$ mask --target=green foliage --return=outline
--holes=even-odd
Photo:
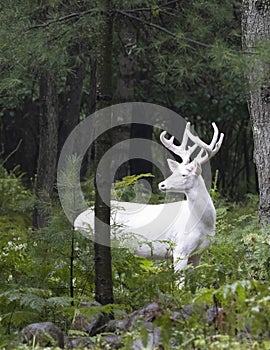
[[[2,229],[1,250],[1,280],[2,290],[0,295],[1,341],[0,346],[5,347],[17,331],[27,324],[39,321],[53,321],[66,331],[77,313],[83,313],[87,318],[97,313],[108,314],[114,313],[117,319],[152,301],[158,302],[164,311],[163,315],[157,318],[153,324],[160,327],[163,347],[169,349],[172,343],[183,349],[249,349],[252,342],[254,349],[266,349],[270,341],[269,324],[270,301],[269,297],[270,283],[269,273],[270,251],[269,229],[260,230],[256,213],[258,197],[247,196],[245,202],[241,205],[224,201],[214,186],[212,195],[217,206],[217,226],[216,235],[210,247],[204,251],[201,263],[196,269],[190,266],[177,274],[173,272],[171,260],[151,262],[144,258],[135,256],[129,250],[113,248],[113,271],[115,304],[100,307],[84,308],[79,307],[81,301],[93,300],[94,283],[93,268],[93,243],[78,232],[75,232],[61,210],[55,205],[53,216],[47,228],[34,232],[29,230],[25,221],[18,210],[13,210],[9,203],[1,209],[7,214],[0,216],[0,225]],[[135,339],[147,339],[143,323],[137,322],[134,329],[122,336],[125,350],[129,348]],[[172,319],[171,312],[180,310],[187,305],[192,305],[193,313],[187,318]],[[12,174],[13,181],[7,186],[9,193],[25,193],[19,178]],[[207,319],[206,310],[212,307],[219,311],[217,317],[211,322]],[[74,289],[74,298],[69,297],[71,276]],[[98,348],[103,346],[102,340],[97,336],[94,340]],[[133,178],[123,182],[121,186],[129,185]],[[72,276],[70,270],[71,256],[73,260],[73,272]],[[75,247],[72,251],[72,241]]]
[[[27,250],[26,228],[25,223],[22,217],[18,215],[12,215],[6,216],[0,216],[0,232],[1,236],[0,245],[0,258],[1,278],[1,282],[2,290],[6,288],[9,284],[21,282],[26,279],[26,275],[29,268],[30,260]]]
[[[63,87],[63,82],[67,73],[71,68],[69,67],[70,59],[70,48],[78,42],[85,41],[85,43],[94,35],[97,21],[88,20],[85,16],[75,16],[69,21],[68,17],[66,21],[59,18],[67,16],[71,13],[83,12],[92,8],[94,14],[97,9],[91,1],[86,2],[82,1],[78,2],[70,1],[66,4],[59,0],[53,1],[45,1],[40,3],[30,0],[24,2],[14,3],[0,0],[0,20],[2,24],[0,30],[1,57],[0,62],[1,69],[0,90],[6,107],[13,107],[24,101],[25,97],[30,96],[34,99],[38,99],[38,90],[36,82],[41,72],[52,71],[57,78],[56,81],[60,91]]]
[[[28,287],[30,288],[23,288],[10,290],[0,294],[1,308],[7,310],[1,314],[2,324],[10,329],[17,328],[21,328],[30,323],[44,321],[53,316],[55,317],[60,310],[63,311],[63,308],[70,305],[70,299],[65,297],[51,297],[51,291]]]
[[[155,323],[160,327],[164,347],[168,350],[173,342],[180,349],[268,349],[270,345],[269,322],[269,278],[270,250],[269,229],[261,230],[257,219],[257,199],[249,195],[243,205],[225,202],[217,191],[217,176],[212,194],[217,208],[217,233],[210,248],[204,252],[201,265],[195,268],[189,266],[177,276],[173,273],[171,261],[151,262],[124,249],[113,249],[113,271],[115,299],[118,305],[95,308],[90,312],[124,314],[151,301],[157,301],[166,312]],[[241,54],[240,1],[229,0],[189,1],[173,2],[172,9],[160,1],[124,0],[113,4],[147,21],[167,29],[172,35],[132,19],[132,26],[137,34],[126,43],[120,32],[114,37],[114,69],[118,63],[117,54],[130,46],[129,56],[136,61],[136,75],[135,98],[165,105],[196,122],[202,135],[207,133],[205,120],[219,122],[227,137],[223,155],[226,169],[220,169],[230,187],[239,193],[234,177],[241,183],[236,164],[243,168],[242,144],[248,134],[245,84],[243,78],[248,69],[254,69],[254,58],[269,62],[269,45],[262,43],[257,49],[257,55],[248,56]],[[10,337],[28,323],[41,320],[56,322],[66,330],[76,312],[88,313],[78,306],[81,300],[93,300],[94,288],[93,261],[93,243],[74,229],[56,203],[49,226],[39,231],[32,231],[30,213],[33,203],[31,193],[25,189],[16,171],[9,173],[0,165],[0,285],[0,347],[7,347]],[[39,2],[31,0],[16,2],[0,0],[0,33],[1,55],[0,91],[3,110],[20,106],[27,100],[39,100],[37,81],[42,72],[53,71],[60,96],[68,73],[72,72],[74,62],[83,59],[72,50],[78,44],[86,64],[90,61],[96,44],[94,40],[98,26],[100,7],[92,1],[69,1],[51,0]],[[68,160],[70,171],[60,177],[60,186],[66,187],[66,193],[71,202],[71,208],[80,211],[78,188],[73,186],[80,160],[75,157]],[[116,185],[117,197],[127,201],[134,196],[134,186],[141,176],[127,177]],[[172,321],[170,312],[191,304],[196,312],[189,318]],[[144,326],[138,324],[133,331],[122,336],[128,350],[134,339],[146,336]],[[223,308],[220,317],[212,324],[207,324],[204,311],[211,306]],[[63,17],[90,9],[89,14],[63,20]],[[90,191],[89,200],[93,199],[93,186],[85,185]],[[127,19],[116,15],[114,19],[119,23]],[[184,276],[186,282],[179,290],[178,285]],[[74,286],[74,298],[70,298],[70,286]],[[250,158],[251,150],[247,150],[246,159]]]
[[[129,250],[123,249],[113,249],[113,263],[114,285],[114,293],[116,302],[122,304],[126,302],[127,298],[129,299],[128,308],[138,308],[152,300],[166,299],[166,293],[173,290],[174,281],[175,279],[172,267],[172,261],[170,260],[164,262],[154,263],[142,257],[134,256]]]
[[[64,169],[59,169],[58,172],[57,184],[59,196],[62,204],[66,211],[66,213],[71,221],[74,222],[76,218],[85,208],[83,207],[84,203],[84,199],[82,196],[80,185],[79,177],[80,169],[82,161],[81,157],[74,155],[70,155],[65,161]]]
[[[32,279],[36,280],[36,285],[40,288],[48,288],[54,290],[54,295],[69,295],[71,286],[70,278],[73,279],[72,283],[75,290],[75,296],[81,293],[85,290],[92,292],[94,283],[93,270],[93,243],[78,231],[75,231],[60,208],[56,205],[50,224],[45,228],[31,234],[31,240],[29,243],[29,250],[35,266],[30,275]],[[73,271],[74,276],[71,275],[71,268]]]
[[[178,289],[175,275],[172,273],[171,262],[156,263],[144,263],[144,258],[136,257],[124,250],[115,252],[114,268],[116,299],[120,298],[129,299],[129,305],[136,308],[154,300],[161,304],[164,309],[169,311],[155,322],[160,327],[164,346],[170,349],[172,340],[179,345],[179,349],[221,349],[225,348],[236,349],[249,349],[251,342],[256,349],[266,349],[270,339],[268,315],[269,311],[269,292],[270,286],[269,273],[270,249],[269,230],[264,231],[260,229],[256,212],[257,204],[257,197],[248,196],[245,203],[241,205],[226,203],[219,197],[217,228],[217,234],[211,246],[204,252],[201,264],[195,268],[189,266],[176,277],[181,280],[185,276],[185,285]],[[180,309],[186,305],[192,305],[194,312],[191,317],[172,322],[171,311]],[[144,326],[138,326],[133,332],[125,335],[126,348],[132,344],[132,339],[141,338]],[[212,324],[207,324],[206,311],[209,307],[222,308],[216,320]]]
[[[145,174],[143,174],[127,176],[125,177],[120,181],[119,181],[115,184],[115,188],[117,188],[124,189],[137,183],[138,180],[145,177],[154,177],[154,175],[149,173]]]
[[[143,195],[144,190],[143,185],[140,188],[140,181],[138,180],[148,177],[154,177],[154,175],[150,173],[144,173],[146,174],[133,175],[124,177],[122,180],[115,183],[114,186],[115,193],[118,200],[127,201],[129,201],[134,198],[138,201],[142,203],[143,199],[137,196],[140,192]]]
[[[3,215],[7,213],[25,212],[30,209],[33,204],[33,196],[31,196],[30,192],[26,190],[22,183],[22,178],[23,174],[20,174],[18,170],[16,169],[12,172],[9,173],[1,163],[0,165],[0,215]]]
[[[224,157],[229,176],[233,177],[229,189],[230,194],[238,195],[234,189],[245,192],[239,185],[243,180],[238,171],[243,175],[245,167],[250,167],[245,159],[251,159],[252,147],[248,147],[248,156],[242,157],[244,153],[235,140],[245,137],[242,122],[249,119],[246,106],[246,86],[245,79],[247,71],[254,68],[254,55],[243,54],[241,50],[241,2],[233,0],[221,1],[212,0],[204,1],[186,1],[170,3],[154,0],[149,1],[135,0],[111,2],[115,11],[120,9],[133,16],[132,20],[126,16],[115,13],[114,17],[116,32],[113,39],[113,72],[119,71],[119,55],[127,54],[134,63],[136,79],[134,100],[151,102],[167,106],[201,126],[203,134],[208,132],[203,120],[220,122],[226,135],[231,135],[226,148],[231,151]],[[4,111],[9,108],[19,108],[26,106],[26,101],[39,102],[38,79],[49,70],[54,76],[59,95],[59,110],[63,110],[65,86],[68,74],[72,73],[76,74],[75,64],[83,61],[86,65],[86,73],[82,99],[82,113],[88,113],[89,89],[89,73],[92,69],[90,62],[95,61],[96,36],[100,20],[101,3],[92,1],[64,2],[59,0],[38,2],[31,0],[17,3],[0,0],[0,45],[2,49],[0,61],[0,80],[1,106]],[[262,44],[258,49],[258,58],[268,62],[269,45]],[[251,188],[256,189],[255,183],[245,178]],[[250,177],[254,180],[254,173],[249,170]],[[114,88],[118,78],[114,75]],[[129,32],[130,20],[133,29]],[[233,164],[239,165],[234,169]],[[234,180],[237,184],[234,188]]]
[[[26,279],[26,275],[30,265],[30,258],[27,251],[27,232],[31,222],[30,211],[34,202],[33,197],[29,191],[25,189],[22,183],[22,175],[16,176],[16,171],[8,173],[4,167],[0,164],[0,233],[1,237],[0,244],[0,261],[1,275],[0,280],[2,291],[6,289],[8,285],[12,285],[14,283],[21,283]]]

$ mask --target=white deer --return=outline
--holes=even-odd
[[[166,148],[182,158],[182,164],[170,159],[167,160],[172,175],[159,184],[159,190],[184,193],[188,200],[162,204],[146,204],[112,201],[112,205],[115,209],[111,218],[112,228],[117,227],[117,235],[120,231],[130,237],[139,236],[142,241],[131,239],[128,244],[135,243],[135,253],[143,257],[162,259],[171,256],[173,257],[175,271],[182,269],[191,261],[195,266],[199,264],[200,256],[197,252],[209,245],[211,236],[215,236],[216,211],[201,174],[201,165],[206,162],[218,152],[223,141],[224,134],[219,134],[216,124],[212,123],[214,130],[213,138],[209,146],[190,132],[190,123],[187,122],[181,146],[175,146],[173,135],[169,140],[165,137],[166,131],[162,132],[160,136],[161,141]],[[94,227],[94,209],[88,209],[78,216],[74,224],[75,228],[86,231]],[[191,162],[191,156],[197,148],[201,148],[199,152]],[[189,140],[193,142],[192,146],[187,145]]]

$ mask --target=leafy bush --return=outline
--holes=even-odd
[[[33,197],[29,191],[25,189],[22,183],[21,175],[17,176],[15,171],[10,173],[0,164],[0,233],[1,237],[0,244],[0,263],[1,273],[0,280],[2,291],[9,286],[15,284],[23,283],[27,274],[30,261],[30,258],[27,251],[27,234],[28,228],[31,224],[31,217],[30,212],[33,202]]]
[[[165,313],[154,322],[161,330],[162,343],[165,349],[177,348],[182,349],[268,349],[270,345],[270,326],[269,322],[270,302],[269,294],[270,288],[269,266],[270,262],[270,228],[261,229],[258,222],[257,212],[258,200],[257,196],[247,196],[243,204],[228,203],[215,191],[211,191],[217,210],[217,230],[211,246],[203,252],[201,264],[195,268],[190,266],[176,275],[173,271],[171,260],[152,262],[144,258],[135,256],[126,249],[112,249],[115,305],[106,307],[102,312],[114,311],[116,316],[130,312],[150,302],[157,301]],[[38,231],[29,231],[31,200],[31,195],[24,189],[20,177],[8,173],[1,167],[0,193],[2,197],[0,209],[1,287],[0,301],[1,337],[0,347],[5,348],[11,336],[28,323],[39,321],[54,321],[66,331],[82,300],[93,300],[94,292],[93,253],[93,242],[74,230],[59,207],[55,204],[53,216],[48,226]],[[134,194],[134,190],[129,188],[139,179],[135,178],[126,178],[117,185],[117,195],[126,200]],[[124,348],[129,349],[134,338],[144,339],[146,335],[143,324],[138,324],[134,330],[123,335]],[[194,311],[188,318],[172,319],[171,313],[191,306]],[[206,316],[209,309],[217,311],[210,323]],[[70,285],[72,279],[74,296],[70,299]]]
[[[144,259],[128,256],[126,252],[116,252],[115,265],[118,278],[116,284],[120,290],[120,294],[128,301],[129,305],[137,308],[151,301],[157,301],[168,312],[156,322],[160,326],[164,346],[170,349],[172,342],[179,345],[179,349],[250,349],[268,349],[270,342],[269,308],[270,304],[269,293],[270,289],[269,270],[270,248],[269,229],[261,229],[258,222],[257,212],[258,198],[254,196],[248,196],[244,204],[227,203],[218,197],[220,205],[217,210],[217,233],[212,245],[204,251],[201,263],[198,267],[189,266],[177,276],[173,274],[170,262],[156,263],[148,262],[144,263]],[[172,310],[176,311],[190,304],[195,311],[190,318],[180,320],[176,323],[171,320],[170,315]],[[208,324],[206,318],[206,311],[210,307],[219,310],[213,324]],[[185,276],[185,285],[178,289],[177,280],[181,280]],[[135,334],[125,335],[132,338]]]
[[[0,166],[0,215],[6,214],[10,214],[12,212],[20,212],[18,213],[26,212],[33,204],[33,197],[28,190],[27,191],[23,185],[22,180],[23,173],[18,175],[18,171],[16,169],[12,172],[7,171],[1,163]]]

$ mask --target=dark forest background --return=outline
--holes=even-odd
[[[269,104],[270,100],[269,68],[270,8],[267,1],[192,0],[38,0],[12,1],[0,0],[0,286],[0,349],[42,349],[36,342],[30,346],[22,345],[19,337],[23,328],[34,322],[52,321],[66,336],[66,347],[81,341],[95,349],[116,348],[104,338],[102,325],[112,318],[129,320],[129,328],[106,328],[105,335],[120,336],[121,348],[132,349],[136,340],[145,345],[158,328],[157,340],[151,349],[266,349],[270,348],[269,299],[270,280],[269,203]],[[79,123],[96,111],[114,104],[139,101],[160,105],[176,112],[192,124],[200,138],[208,142],[212,136],[211,122],[215,122],[225,136],[221,150],[211,161],[213,184],[210,192],[217,212],[217,228],[214,242],[203,254],[202,262],[196,269],[191,266],[175,275],[170,259],[156,263],[136,256],[127,250],[99,246],[77,231],[68,221],[60,205],[56,185],[57,164],[61,150],[69,134]],[[96,216],[110,220],[110,208],[103,206],[94,185],[95,167],[106,149],[126,138],[144,138],[159,142],[160,129],[131,122],[102,136],[92,145],[83,161],[81,172],[82,187],[89,204],[96,203]],[[134,158],[117,170],[115,182],[128,175],[139,175],[123,180],[117,190],[120,199],[129,200],[134,194],[131,184],[143,173],[151,173],[156,176],[146,178],[153,187],[153,202],[162,201],[156,185],[161,175],[150,162]],[[153,316],[146,306],[158,304]],[[86,322],[89,326],[79,328],[77,320]],[[72,167],[65,181],[74,175]],[[145,149],[145,153],[151,158],[151,149]],[[98,321],[92,328],[93,315]],[[190,314],[183,316],[183,310],[190,310]],[[179,289],[179,279],[185,281]]]
[[[99,48],[101,18],[99,14],[104,4],[86,1],[75,2],[70,1],[33,2],[29,1],[24,4],[6,4],[2,6],[1,17],[2,23],[0,37],[2,50],[1,61],[1,157],[9,171],[19,165],[28,186],[47,187],[50,192],[53,182],[53,175],[43,178],[41,173],[54,174],[57,158],[65,140],[78,122],[95,111],[97,105],[104,106],[109,102],[114,104],[124,102],[139,101],[159,104],[175,111],[192,123],[200,136],[205,139],[211,137],[211,122],[215,121],[226,136],[222,152],[213,161],[213,170],[219,169],[219,187],[223,194],[237,200],[247,193],[256,193],[257,188],[252,156],[252,137],[246,100],[245,65],[245,56],[241,51],[241,12],[240,3],[235,1],[220,2],[216,1],[198,2],[182,1],[154,2],[147,4],[124,1],[113,4],[112,13],[113,21],[112,44],[112,96],[102,96],[98,90],[97,71],[102,60]],[[152,129],[134,125],[114,133],[114,142],[131,137],[156,138]],[[151,165],[144,162],[131,162],[128,170],[119,171],[119,178],[127,173],[136,174],[151,171]]]

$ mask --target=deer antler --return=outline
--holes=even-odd
[[[181,145],[177,146],[174,143],[174,136],[173,136],[169,139],[165,138],[166,132],[167,131],[163,131],[160,136],[160,139],[164,146],[170,150],[177,155],[181,157],[182,160],[184,165],[188,164],[190,161],[190,157],[197,147],[197,143],[192,146],[187,146],[188,138],[188,133],[190,133],[190,122],[188,122],[185,129]]]
[[[219,131],[215,123],[213,121],[212,125],[214,130],[214,134],[211,142],[209,145],[202,141],[199,137],[192,134],[189,128],[187,131],[187,135],[191,141],[193,141],[195,146],[196,145],[198,146],[202,149],[201,150],[195,159],[198,163],[203,164],[213,157],[219,150],[221,146],[223,141],[224,135],[223,133],[220,134],[219,141],[218,139]],[[204,151],[206,153],[203,155]]]
[[[190,130],[190,122],[188,122],[185,129],[181,145],[177,146],[174,143],[174,139],[173,135],[169,140],[165,136],[167,131],[163,131],[160,136],[160,139],[164,146],[170,150],[177,155],[181,157],[184,165],[188,164],[190,162],[190,158],[193,153],[198,146],[202,149],[195,158],[198,163],[203,164],[215,155],[219,150],[223,141],[224,135],[225,134],[221,133],[218,141],[218,136],[219,132],[217,127],[215,123],[211,123],[214,129],[214,134],[211,142],[209,145],[203,142],[199,137],[192,134]],[[195,144],[191,146],[187,146],[188,140],[189,139]]]

